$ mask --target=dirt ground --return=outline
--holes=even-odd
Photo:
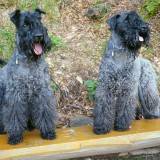
[[[113,15],[119,12],[123,11],[127,11],[135,9],[139,12],[141,9],[141,4],[144,0],[101,0],[97,1],[101,6],[105,5],[107,9],[105,14],[100,18],[96,18],[94,19],[87,16],[87,12],[89,8],[95,7],[96,3],[96,0],[61,0],[59,6],[57,10],[58,21],[55,23],[49,22],[47,18],[42,18],[47,27],[50,35],[61,36],[64,46],[46,56],[46,59],[49,65],[49,70],[52,77],[65,93],[67,97],[63,96],[63,95],[58,89],[56,92],[57,101],[58,105],[58,114],[59,118],[57,127],[67,127],[69,123],[69,118],[73,116],[84,115],[92,117],[93,109],[92,101],[88,101],[88,95],[86,87],[84,87],[83,82],[87,80],[93,79],[97,79],[98,75],[98,69],[103,52],[107,41],[110,35],[109,29],[106,24],[106,20]],[[159,75],[160,75],[160,18],[160,14],[158,14],[146,21],[150,24],[151,30],[151,40],[149,48],[141,48],[140,54],[152,61],[154,67]],[[6,18],[6,14],[1,13],[1,20]],[[7,12],[11,11],[10,7]],[[2,8],[1,11],[6,9]]]

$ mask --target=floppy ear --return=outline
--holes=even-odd
[[[9,13],[9,15],[10,19],[15,26],[18,26],[19,21],[21,13],[20,14],[21,11],[17,9],[18,10],[16,10],[13,12]]]
[[[108,25],[109,25],[111,30],[114,30],[116,26],[117,22],[117,20],[120,15],[116,15],[110,18],[106,21]]]
[[[34,10],[36,11],[34,12],[38,12],[40,14],[45,14],[47,13],[42,10],[38,8]]]

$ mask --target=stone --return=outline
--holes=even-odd
[[[70,120],[70,127],[76,127],[86,125],[92,125],[93,123],[93,119],[89,117],[85,116],[78,116],[76,117],[71,117]]]

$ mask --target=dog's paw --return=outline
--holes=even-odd
[[[22,134],[18,135],[14,136],[16,135],[10,135],[8,140],[8,144],[15,145],[19,143],[23,140],[23,138]]]
[[[94,127],[93,132],[98,135],[103,134],[109,133],[110,131],[110,129],[103,127]]]
[[[118,131],[125,131],[130,129],[131,127],[131,125],[126,125],[116,124],[114,127],[115,130]]]
[[[41,137],[44,139],[48,140],[52,140],[56,138],[56,136],[55,132],[50,132],[42,133],[41,131]]]
[[[130,120],[126,117],[122,117],[120,118],[116,118],[114,125],[114,129],[117,131],[125,131],[130,129],[131,127],[131,120]]]
[[[0,134],[6,134],[5,129],[4,131],[4,127],[0,127]]]

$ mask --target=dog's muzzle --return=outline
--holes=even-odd
[[[42,44],[44,39],[43,34],[36,34],[35,36],[35,40],[34,49],[33,49],[35,54],[37,55],[41,55],[43,51],[43,49]]]
[[[140,29],[140,33],[144,34],[148,32],[148,26],[149,25],[146,24],[142,25]]]
[[[140,29],[139,34],[139,41],[144,42],[144,39],[147,35],[149,31],[149,26],[147,24],[143,24],[143,26],[142,24],[140,28],[139,31]]]
[[[43,39],[43,34],[36,34],[35,37],[36,41],[42,41]]]

